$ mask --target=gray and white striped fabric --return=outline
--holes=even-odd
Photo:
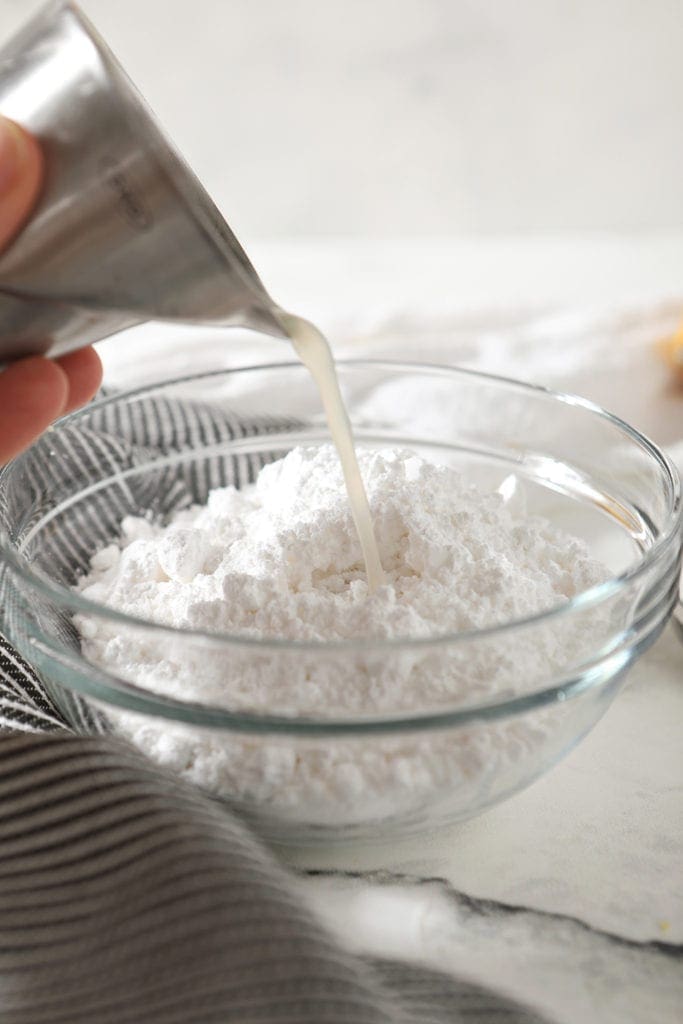
[[[0,1021],[4,1024],[203,1024],[230,1022],[269,1024],[444,1024],[448,1022],[532,1024],[540,1019],[499,996],[417,967],[359,959],[343,951],[300,904],[286,873],[252,833],[222,806],[159,768],[121,739],[108,735],[77,736],[49,697],[49,685],[0,637]],[[243,434],[251,427],[218,411],[190,404],[148,401],[127,421],[118,406],[103,408],[100,418],[69,440],[95,468],[114,446],[125,446],[132,462],[141,449],[173,450],[198,434],[206,444]],[[211,487],[252,478],[259,467],[253,462],[216,460],[198,477],[195,471],[167,476],[160,491],[168,508],[205,498]],[[74,553],[86,558],[102,539],[98,532],[84,536],[82,522],[77,533],[50,553],[71,572]],[[56,469],[42,458],[38,444],[32,464],[42,487]]]

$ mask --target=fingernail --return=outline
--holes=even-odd
[[[28,149],[27,140],[25,135],[21,128],[10,120],[0,117],[0,195],[4,194],[10,190],[17,180],[25,161]]]

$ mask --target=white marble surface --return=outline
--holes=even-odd
[[[348,854],[300,855],[293,862],[322,872],[302,883],[302,893],[324,920],[354,949],[368,954],[411,959],[493,986],[545,1012],[549,1020],[572,1024],[666,1024],[679,1021],[683,1007],[683,742],[683,648],[671,629],[634,669],[627,686],[595,729],[563,763],[522,793],[484,815],[427,841]]]
[[[394,847],[295,855],[292,863],[316,872],[299,878],[301,894],[347,945],[365,953],[416,961],[488,984],[530,1003],[560,1024],[675,1024],[683,1014],[683,646],[670,628],[632,671],[626,686],[597,727],[562,763],[524,792],[482,816],[435,837]],[[341,353],[382,353],[464,363],[578,391],[601,401],[669,446],[683,437],[683,394],[674,388],[653,353],[653,343],[683,315],[683,236],[635,240],[611,238],[390,243],[304,243],[263,246],[252,254],[281,302],[321,320]],[[108,380],[113,384],[191,368],[283,357],[282,345],[237,332],[231,335],[176,328],[162,332],[151,326],[103,345]]]
[[[383,871],[409,877],[443,878],[453,889],[475,898],[578,918],[592,928],[638,942],[660,941],[683,944],[683,883],[683,854],[683,647],[672,628],[633,669],[624,690],[589,736],[558,766],[526,790],[478,818],[421,842],[410,841],[398,846],[298,854],[294,861],[320,870]]]

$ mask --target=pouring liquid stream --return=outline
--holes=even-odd
[[[299,357],[310,373],[319,391],[332,439],[340,459],[353,519],[360,543],[364,560],[369,592],[373,592],[385,582],[374,531],[369,504],[357,460],[351,426],[340,389],[333,357],[328,342],[313,324],[304,319],[278,310],[277,317],[285,329]]]

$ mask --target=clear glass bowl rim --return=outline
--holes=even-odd
[[[647,572],[675,541],[680,547],[682,523],[681,486],[678,472],[669,458],[657,445],[626,422],[589,400],[572,394],[498,375],[445,365],[405,361],[348,359],[337,361],[338,366],[436,373],[440,375],[486,381],[515,390],[540,395],[579,408],[606,420],[622,432],[658,464],[668,492],[669,504],[667,524],[655,542],[639,560],[622,572],[560,604],[535,615],[511,620],[483,629],[423,637],[364,638],[349,640],[321,641],[304,641],[273,638],[264,639],[242,635],[166,626],[160,623],[116,611],[49,580],[44,576],[31,570],[13,548],[4,531],[0,531],[0,556],[30,588],[77,613],[87,613],[124,625],[205,641],[267,651],[297,651],[301,652],[394,650],[466,643],[538,625],[600,604]],[[57,421],[55,428],[86,416],[95,408],[138,397],[165,388],[201,380],[222,379],[240,374],[293,369],[300,371],[304,368],[300,362],[286,361],[202,372],[162,380],[104,397]],[[12,460],[0,472],[0,487],[3,478],[16,460]],[[122,476],[140,473],[140,467],[134,467]],[[175,454],[168,461],[176,461]]]

